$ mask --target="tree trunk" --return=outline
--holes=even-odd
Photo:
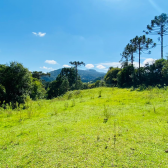
[[[131,54],[131,63],[133,67],[133,51]]]
[[[161,25],[161,59],[163,59],[163,25]]]
[[[139,71],[138,69],[139,77],[139,85],[141,83],[141,79],[140,68],[140,53],[141,55],[140,50],[141,52],[140,43],[139,46]]]
[[[139,77],[140,75],[140,43],[139,45]]]
[[[77,86],[77,64],[76,66],[76,88]]]

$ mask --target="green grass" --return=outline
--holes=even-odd
[[[0,168],[23,167],[82,167],[119,167],[123,168],[128,167],[149,167],[154,168],[163,167],[168,167],[168,154],[164,151],[168,149],[168,90],[154,88],[154,89],[143,91],[132,91],[129,89],[107,88],[95,88],[97,89],[69,92],[65,95],[56,99],[50,100],[29,101],[26,105],[28,108],[24,110],[17,109],[11,110],[9,106],[6,110],[0,109]]]

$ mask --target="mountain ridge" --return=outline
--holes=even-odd
[[[99,72],[93,69],[82,70],[78,69],[78,73],[81,78],[82,82],[90,82],[96,79],[97,78],[102,77],[102,78],[104,77],[106,73],[102,72]],[[47,82],[51,82],[55,80],[56,78],[60,73],[62,69],[61,67],[60,69],[59,69],[49,72],[50,73],[50,77],[46,76],[41,77],[41,79],[47,81]]]

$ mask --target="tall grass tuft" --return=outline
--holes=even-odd
[[[111,114],[106,106],[104,104],[104,108],[103,113],[105,117],[104,119],[104,123],[106,123],[111,116]]]
[[[102,96],[101,93],[102,95],[102,90],[99,90],[98,94],[98,98],[102,97]]]

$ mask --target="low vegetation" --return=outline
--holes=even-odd
[[[0,108],[0,130],[1,134],[0,143],[0,167],[48,167],[157,167],[168,167],[168,161],[167,151],[168,147],[168,93],[167,86],[161,89],[155,88],[148,88],[143,91],[130,89],[107,88],[103,87],[93,89],[72,91],[68,92],[63,96],[50,100],[43,100],[33,101],[27,97],[24,107],[21,105],[14,109],[9,105],[5,108]]]

